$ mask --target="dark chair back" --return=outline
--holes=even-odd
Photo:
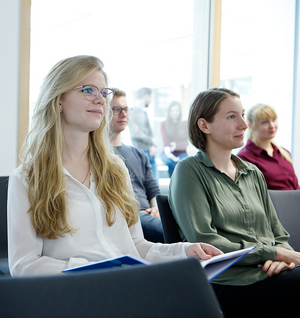
[[[8,181],[9,177],[2,177],[4,176],[0,177],[0,275],[8,275],[9,277],[8,260],[8,256],[7,235],[7,195]]]
[[[179,227],[172,213],[172,211],[169,205],[168,198],[168,196],[159,194],[156,197],[158,207],[162,223],[164,234],[164,238],[166,243],[174,243],[182,241],[182,240],[179,234]]]
[[[185,317],[191,318],[195,317],[216,318],[223,317],[218,302],[201,266],[198,260],[192,258],[183,260],[152,265],[138,266],[127,269],[106,270],[94,272],[46,277],[16,278],[6,278],[0,279],[0,317],[18,317],[26,318],[41,317],[45,318],[60,317],[97,317],[106,318],[119,317],[130,318],[153,317],[157,318],[164,317],[180,318]]]
[[[268,190],[270,196],[273,203],[279,219],[286,230],[289,232],[290,236],[289,243],[295,250],[300,252],[300,190],[290,190],[286,191],[280,190]]]
[[[7,195],[8,181],[8,177],[0,177],[0,258],[7,258],[8,253],[7,240]]]

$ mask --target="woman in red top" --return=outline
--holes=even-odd
[[[249,138],[245,147],[239,151],[238,156],[242,159],[250,162],[256,165],[263,173],[267,183],[268,189],[277,190],[289,190],[300,189],[297,178],[295,174],[291,157],[289,152],[274,143],[273,139],[276,135],[277,129],[278,128],[277,115],[273,108],[264,104],[258,104],[250,108],[247,116],[249,131]]]
[[[186,121],[182,121],[182,117],[180,103],[177,101],[172,101],[169,106],[167,112],[167,116],[166,120],[161,123],[161,132],[164,144],[164,148],[161,157],[162,161],[168,166],[169,176],[171,177],[177,162],[187,156],[186,149],[188,144],[188,140],[187,125]]]

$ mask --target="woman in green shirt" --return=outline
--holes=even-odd
[[[273,313],[276,317],[281,311],[285,317],[289,313],[294,314],[300,294],[300,270],[293,267],[300,265],[300,253],[294,251],[288,243],[289,234],[285,230],[278,219],[272,203],[269,197],[265,180],[259,169],[251,163],[245,162],[231,153],[232,149],[241,147],[244,142],[244,134],[247,127],[244,117],[244,110],[238,94],[227,89],[215,88],[200,93],[196,98],[191,107],[189,117],[189,136],[193,145],[199,149],[198,153],[179,162],[171,178],[169,200],[174,216],[180,227],[180,233],[183,240],[193,242],[201,241],[212,244],[225,252],[256,246],[252,252],[215,279],[213,285],[226,317],[241,317],[256,316]]]

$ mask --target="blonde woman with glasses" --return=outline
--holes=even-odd
[[[207,244],[178,243],[169,245],[165,244],[156,244],[146,241],[143,236],[138,214],[139,205],[134,196],[128,173],[122,160],[114,153],[108,137],[108,122],[111,115],[108,104],[113,94],[113,90],[107,87],[107,77],[103,69],[103,63],[98,58],[91,56],[76,56],[59,61],[50,71],[45,78],[35,107],[31,129],[26,138],[23,149],[23,164],[10,175],[8,194],[8,242],[10,271],[12,276],[47,275],[58,274],[68,268],[129,254],[143,258],[151,262],[158,262],[195,256],[205,259],[222,252]]]

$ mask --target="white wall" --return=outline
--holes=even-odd
[[[294,95],[295,101],[294,99],[293,128],[293,142],[292,146],[293,154],[293,159],[295,171],[298,178],[300,184],[300,29],[299,31],[300,25],[300,6],[298,1],[298,5],[296,8],[298,16],[298,32],[296,35],[298,39],[298,47],[296,47],[296,52],[295,63],[297,67],[295,70],[295,78],[294,88],[295,90]]]
[[[0,176],[4,176],[8,175],[17,167],[18,161],[18,114],[19,92],[19,67],[20,45],[20,27],[21,5],[21,0],[0,0],[0,41],[1,45],[0,54],[0,94],[1,98],[0,109]]]

